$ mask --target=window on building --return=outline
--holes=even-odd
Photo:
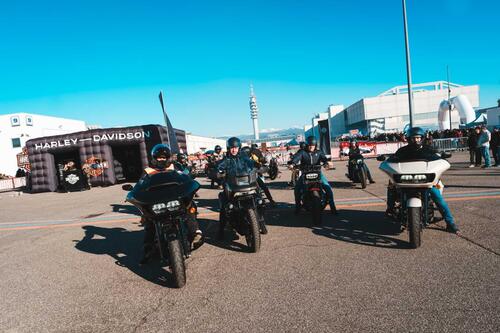
[[[25,121],[26,119],[26,125],[29,126],[33,126],[33,120],[31,116],[26,116]]]
[[[17,148],[21,147],[21,142],[20,138],[12,138],[12,146],[13,148]]]
[[[20,126],[20,123],[19,116],[13,116],[9,119],[11,119],[11,126]]]

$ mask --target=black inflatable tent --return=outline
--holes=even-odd
[[[139,126],[119,128],[97,129],[55,136],[39,138],[30,140],[26,143],[31,170],[31,192],[57,191],[60,182],[61,169],[65,162],[71,160],[75,162],[78,169],[83,170],[87,176],[89,183],[93,186],[111,185],[121,181],[137,181],[150,159],[150,153],[153,146],[158,143],[165,143],[170,145],[174,154],[179,151],[177,140],[173,129],[170,125],[168,139],[166,127],[158,125],[145,125]]]

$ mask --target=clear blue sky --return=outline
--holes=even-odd
[[[282,128],[307,123],[313,114],[324,111],[329,104],[349,104],[363,97],[377,94],[389,88],[406,82],[401,7],[401,0],[319,1],[266,0],[242,1],[113,1],[95,0],[48,1],[2,1],[0,5],[0,113],[30,112],[85,120],[89,124],[116,126],[163,122],[157,96],[160,89],[165,92],[168,111],[174,126],[202,135],[223,135],[252,132],[248,105],[249,83],[254,83],[261,111],[260,128]],[[450,66],[452,83],[479,84],[481,107],[493,106],[500,97],[500,0],[407,0],[414,83],[446,79],[446,64]]]

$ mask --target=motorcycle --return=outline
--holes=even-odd
[[[358,155],[355,159],[350,159],[348,163],[350,164],[351,172],[349,176],[348,174],[348,178],[354,183],[360,183],[363,190],[367,187],[368,182],[366,170],[364,166],[364,159],[362,155]],[[349,169],[349,164],[348,167]]]
[[[321,166],[317,165],[304,167],[302,169],[304,185],[304,189],[300,198],[302,207],[303,207],[308,211],[312,213],[312,221],[314,225],[321,225],[322,221],[322,212],[326,206],[327,202],[327,198],[321,182]]]
[[[399,160],[394,156],[386,160],[384,156],[377,157],[378,161],[385,161],[378,167],[389,176],[389,186],[393,187],[396,199],[393,207],[389,207],[392,211],[392,216],[396,221],[400,223],[402,230],[408,229],[409,237],[409,243],[412,248],[417,248],[421,246],[422,240],[422,229],[433,223],[434,213],[434,205],[430,196],[430,189],[438,184],[441,176],[444,172],[450,168],[450,163],[436,155],[436,157],[427,159]]]
[[[270,161],[268,167],[268,173],[269,177],[271,180],[275,180],[277,177],[279,172],[277,160],[274,156]]]
[[[155,242],[158,249],[162,263],[170,267],[175,286],[180,289],[186,282],[186,271],[185,260],[190,256],[191,250],[186,224],[188,213],[195,214],[197,209],[193,197],[200,187],[199,183],[193,180],[190,176],[176,172],[163,172],[144,178],[133,187],[129,184],[121,186],[123,190],[130,191],[125,200],[138,208],[145,217],[154,223],[155,231]]]
[[[239,234],[245,237],[247,245],[252,253],[259,252],[261,241],[261,234],[266,232],[264,213],[265,206],[263,198],[256,181],[258,176],[255,169],[249,172],[241,172],[236,175],[225,175],[224,192],[228,200],[227,204],[223,207],[226,220],[233,229]]]

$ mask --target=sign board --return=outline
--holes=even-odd
[[[360,134],[359,133],[359,129],[351,129],[353,130],[349,130],[349,134],[352,136]]]

